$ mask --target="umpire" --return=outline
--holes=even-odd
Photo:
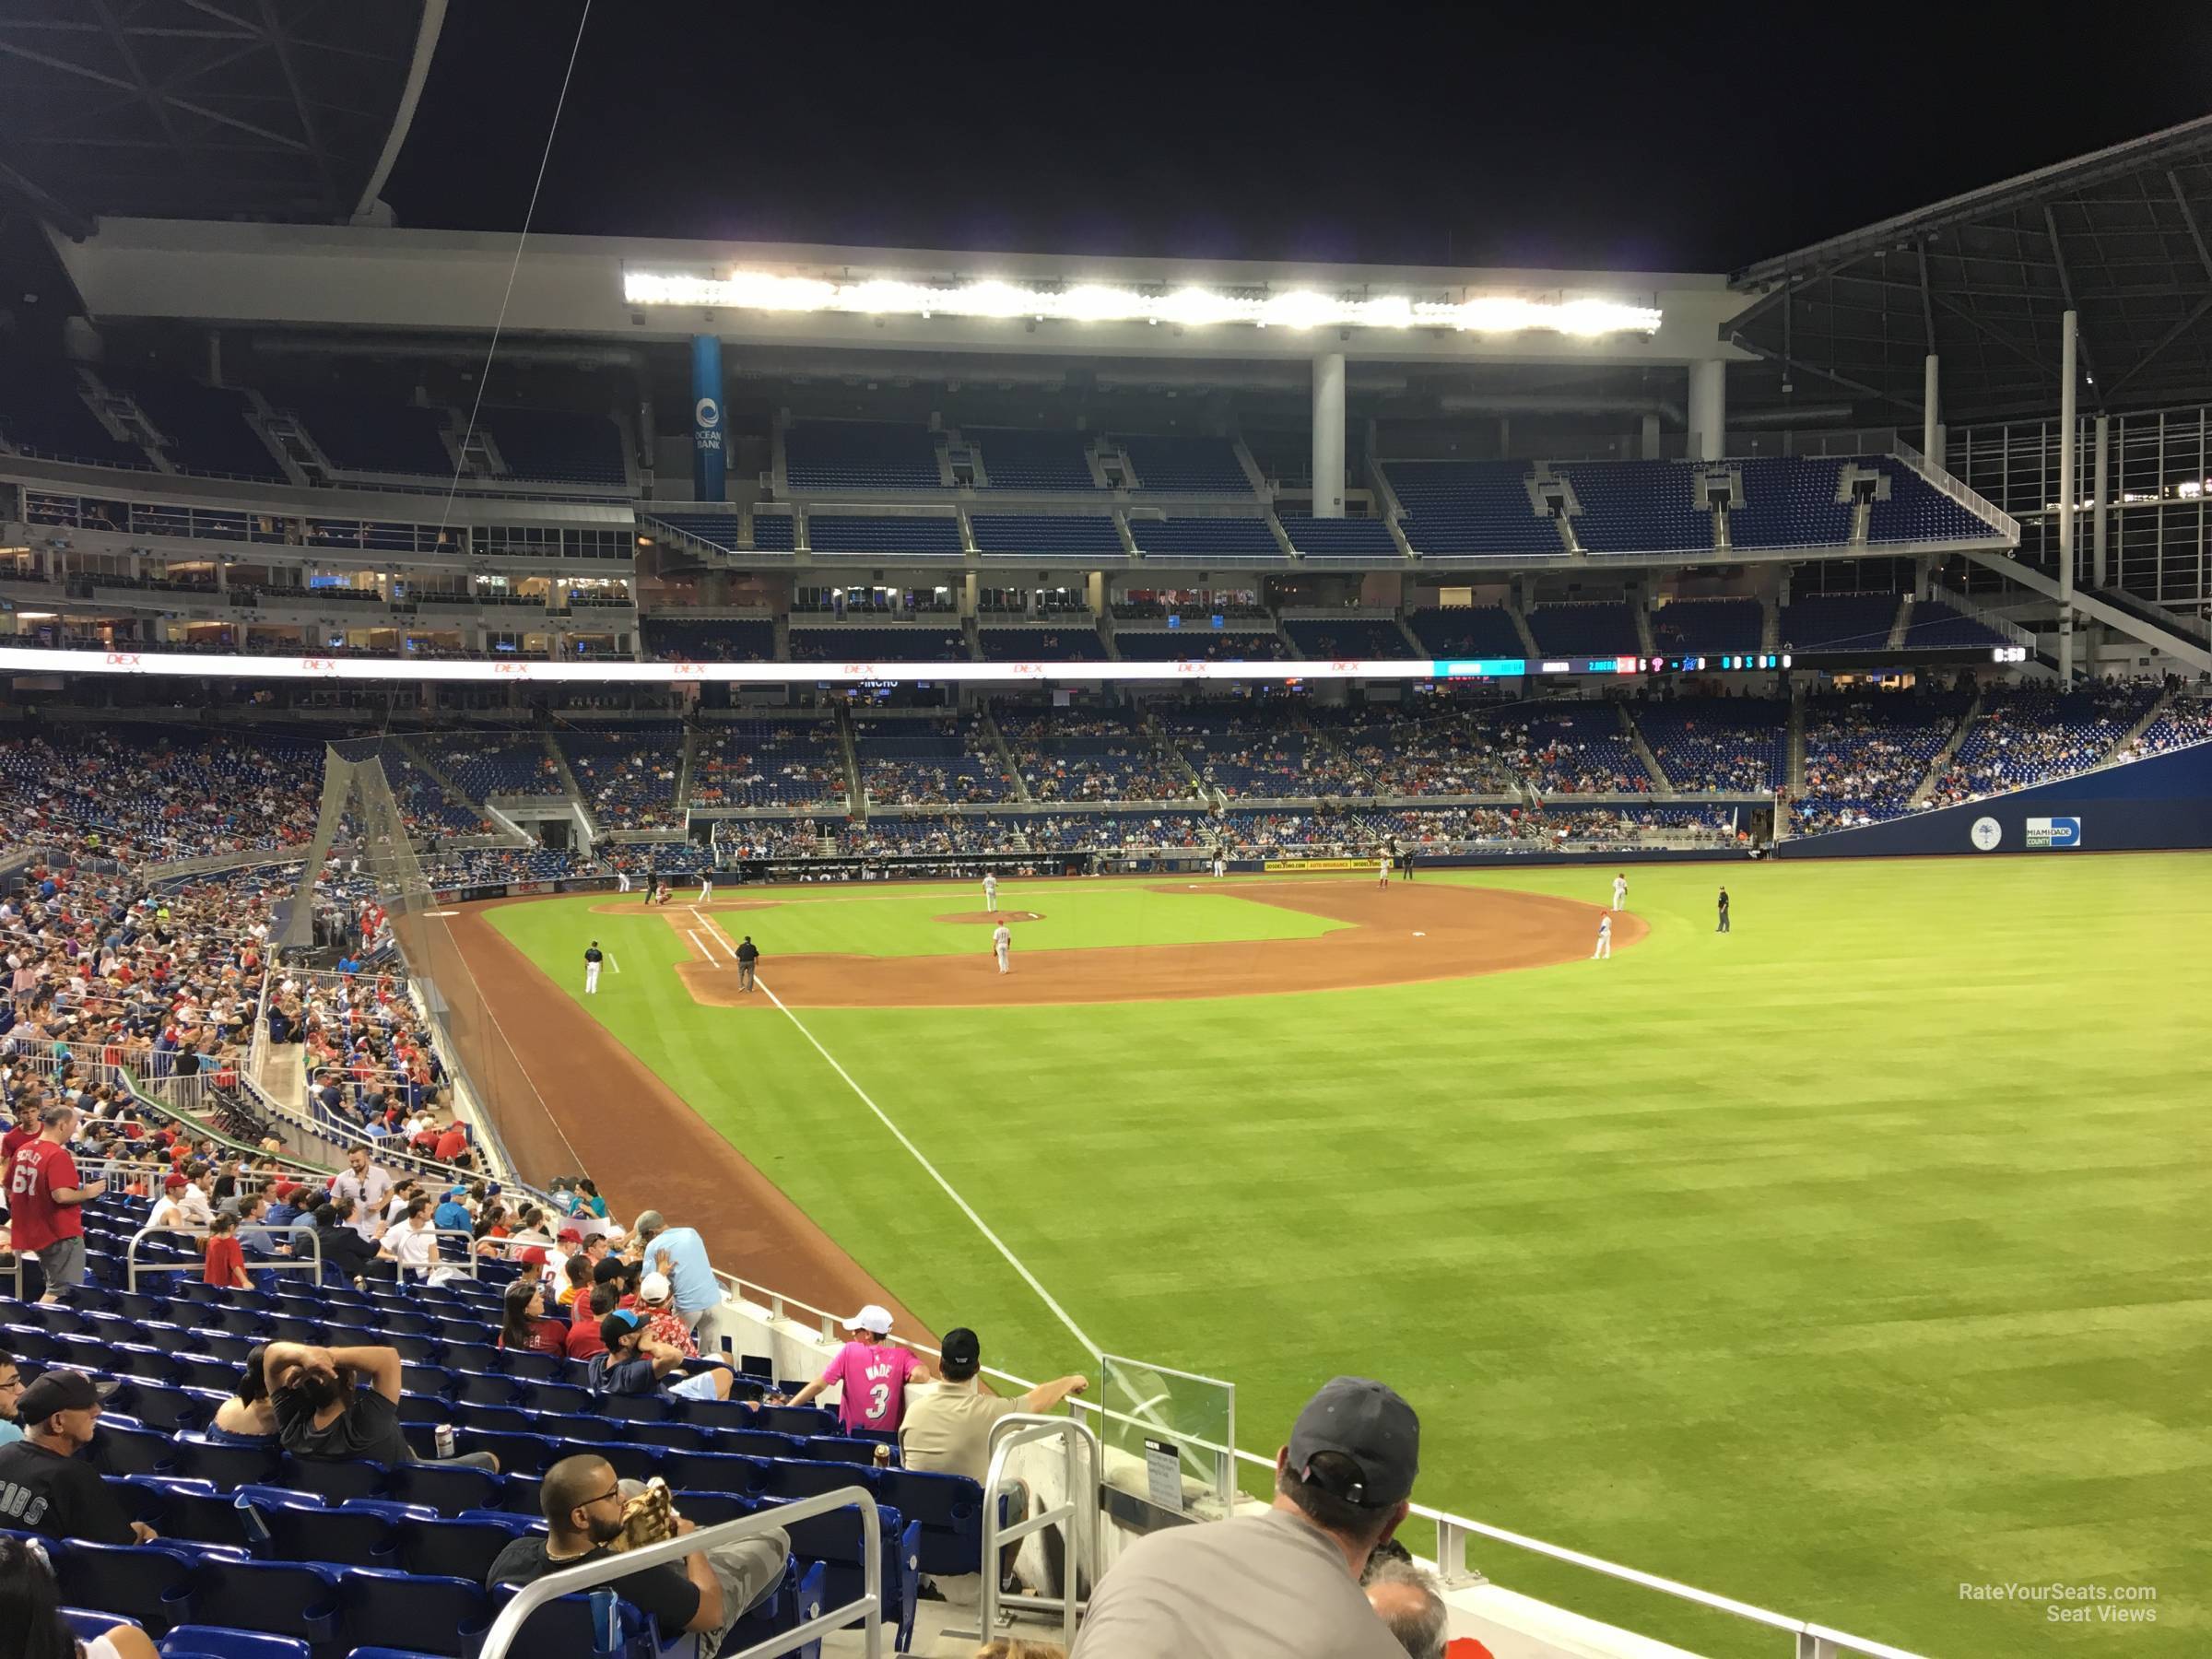
[[[739,991],[746,993],[754,990],[756,965],[760,953],[749,935],[745,935],[735,952],[739,974]]]

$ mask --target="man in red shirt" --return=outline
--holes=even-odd
[[[15,1124],[0,1139],[0,1191],[5,1191],[5,1183],[17,1156],[22,1147],[35,1141],[40,1134],[36,1107],[31,1097],[27,1096],[18,1107]]]
[[[439,1163],[455,1164],[469,1148],[465,1129],[456,1121],[446,1128],[438,1140],[434,1155]]]
[[[41,1137],[18,1152],[8,1182],[13,1244],[18,1252],[37,1254],[46,1288],[41,1302],[53,1305],[83,1282],[88,1268],[80,1206],[106,1192],[104,1181],[82,1184],[67,1144],[75,1133],[78,1115],[74,1108],[59,1104],[48,1106],[41,1114]]]

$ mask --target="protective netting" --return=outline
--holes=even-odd
[[[381,737],[329,745],[316,833],[281,941],[288,947],[312,945],[315,909],[353,911],[368,899],[384,911],[410,981],[444,1038],[448,1062],[457,1067],[482,1121],[524,1181],[540,1188],[557,1175],[584,1172],[576,1154],[554,1122],[521,1056],[511,1045],[451,925],[459,913],[441,904],[429,883],[385,767],[406,767],[409,759],[396,740]]]

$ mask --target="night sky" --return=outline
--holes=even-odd
[[[1050,253],[1722,271],[2212,111],[2212,6],[2133,5],[2101,21],[2082,10],[2062,41],[2031,6],[1946,19],[1938,7],[1488,6],[1075,7],[1062,5],[782,8],[596,0],[546,179],[535,229]],[[450,11],[420,112],[384,194],[406,226],[492,229],[520,228],[582,0],[470,0]]]

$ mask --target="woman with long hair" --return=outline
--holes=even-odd
[[[0,1659],[159,1659],[155,1644],[136,1626],[118,1625],[88,1642],[78,1642],[62,1614],[59,1589],[43,1550],[18,1538],[0,1536]]]
[[[506,1285],[502,1300],[502,1322],[498,1346],[504,1350],[535,1351],[562,1358],[566,1353],[566,1331],[560,1322],[545,1319],[542,1288],[537,1279],[521,1277]]]

